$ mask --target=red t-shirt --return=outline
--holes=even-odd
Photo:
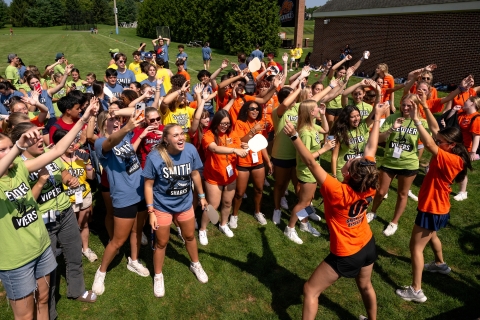
[[[338,256],[349,256],[358,252],[369,242],[372,237],[372,232],[368,224],[366,217],[367,208],[372,201],[376,191],[372,189],[362,193],[358,193],[351,188],[348,184],[342,183],[328,175],[320,189],[322,195],[324,200],[324,208],[326,220],[330,233],[330,252]]]
[[[457,155],[450,153],[439,148],[437,155],[432,157],[429,166],[429,170],[424,179],[420,188],[418,199],[418,210],[425,212],[436,214],[447,214],[450,210],[450,199],[451,185],[454,181],[454,179],[463,168],[463,160]]]
[[[57,128],[56,124],[57,124],[63,129],[67,131],[71,131],[75,125],[78,120],[79,122],[79,119],[75,120],[73,123],[69,124],[65,123],[61,117],[59,118],[58,118],[56,123],[49,129],[49,137],[51,142],[53,142],[53,138],[52,140],[53,135],[58,128]],[[77,138],[75,138],[75,142],[78,142],[79,136],[80,138],[81,131],[77,134]],[[87,125],[85,124],[82,129],[82,130],[86,128]]]
[[[142,169],[144,168],[147,156],[155,145],[159,143],[161,139],[162,135],[153,132],[149,132],[141,142],[136,151],[140,161]],[[146,128],[140,128],[138,127],[133,130],[133,136],[131,140],[132,146],[135,142],[143,132]],[[159,131],[163,131],[165,125],[159,125]]]
[[[200,132],[198,130],[192,134],[189,133],[191,142],[195,147],[196,148],[201,160],[202,160],[202,163],[205,163],[205,151],[201,144],[200,138],[198,133]],[[204,128],[202,133],[202,137],[209,129],[210,128]]]
[[[480,113],[476,112],[468,115],[462,110],[457,111],[458,122],[459,126],[460,126],[463,138],[463,143],[469,152],[472,151],[472,146],[473,134],[480,135]],[[471,122],[472,118],[476,116],[475,121]]]

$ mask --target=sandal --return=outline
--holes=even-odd
[[[85,302],[92,303],[96,302],[97,297],[95,293],[94,293],[90,290],[86,291],[85,292],[85,293],[74,300],[76,300],[81,302]]]

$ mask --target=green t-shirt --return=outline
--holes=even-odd
[[[361,121],[357,129],[351,129],[348,134],[349,138],[349,143],[348,147],[345,143],[340,143],[340,148],[337,160],[336,175],[338,180],[342,182],[343,178],[341,171],[342,168],[348,160],[357,156],[363,156],[364,151],[369,137],[369,129],[367,125],[364,121]]]
[[[416,170],[419,168],[418,149],[418,145],[419,135],[418,130],[411,119],[405,119],[401,127],[392,133],[391,133],[386,142],[385,153],[382,163],[386,168],[402,170]],[[379,131],[384,132],[391,128],[397,118],[401,117],[400,113],[388,116]],[[399,146],[402,150],[399,158],[394,158],[393,156],[395,147]],[[422,124],[426,129],[428,126],[426,120],[421,119]]]
[[[20,77],[18,68],[15,67],[11,65],[8,65],[5,70],[5,75],[7,80],[10,80],[13,85],[15,85],[19,83]]]
[[[283,131],[285,124],[285,118],[290,122],[296,127],[298,119],[298,113],[299,103],[297,103],[285,112],[281,118],[277,114],[277,109],[272,110],[272,118],[274,126],[275,133],[275,137],[273,146],[272,151],[272,157],[277,159],[286,160],[291,160],[296,158],[296,150],[291,140]]]
[[[29,85],[25,83],[23,84],[16,84],[15,87],[19,92],[22,88],[26,93],[27,91],[27,93],[31,91],[31,89]]]
[[[321,147],[322,135],[317,131],[320,130],[320,126],[314,125],[316,130],[309,130],[307,129],[303,130],[299,133],[299,137],[308,150],[312,153],[318,151]],[[316,180],[311,172],[304,162],[302,160],[300,156],[297,151],[296,156],[297,165],[296,170],[297,178],[303,182],[316,183]]]
[[[65,169],[64,165],[60,158],[58,158],[46,166],[47,170],[53,174],[54,181],[49,178],[42,189],[37,201],[39,208],[39,212],[46,223],[55,221],[55,211],[61,212],[70,207],[70,203],[69,198],[64,191],[62,181],[62,173]],[[30,173],[28,180],[31,188],[38,182],[38,172]],[[54,182],[54,186],[52,182]]]
[[[364,102],[361,102],[355,106],[360,110],[360,115],[362,120],[366,119],[369,115],[373,109],[373,106],[369,104]]]
[[[14,162],[14,166],[8,170],[7,175],[0,178],[0,200],[2,204],[0,207],[0,243],[2,247],[0,251],[0,270],[12,270],[21,267],[39,256],[50,247],[50,241],[49,236],[38,211],[38,205],[33,197],[28,181],[28,177],[29,173],[22,160],[18,157]]]
[[[76,82],[72,80],[69,81],[65,84],[69,87],[73,87],[72,86],[74,83],[76,88],[75,90],[78,90],[84,93],[86,92],[86,88],[83,83],[83,80],[80,79],[76,81]]]
[[[61,89],[58,92],[53,95],[53,98],[58,99],[62,98],[62,97],[66,96],[66,89],[65,87]],[[58,109],[57,102],[54,102],[53,104],[55,112],[55,116],[58,118],[62,116],[62,112]],[[50,87],[54,87],[57,85],[55,84],[52,86]]]
[[[342,107],[341,101],[342,99],[342,94],[339,94],[336,98],[328,102],[326,107],[328,108],[326,109],[341,109]]]
[[[61,66],[63,65],[58,64],[60,65],[56,65],[54,68],[54,72],[57,73],[61,73],[63,75],[65,73],[65,69]]]

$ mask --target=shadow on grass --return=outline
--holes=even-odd
[[[280,266],[268,242],[265,232],[265,228],[260,228],[261,235],[264,253],[260,256],[252,252],[247,255],[247,261],[244,262],[211,252],[206,253],[210,256],[229,263],[254,276],[272,292],[272,301],[271,306],[279,319],[292,319],[287,311],[290,306],[302,304],[303,286],[306,280],[301,278],[284,267]],[[322,295],[320,299],[323,306],[333,311],[342,319],[354,317],[351,313],[338,304]],[[189,263],[185,257],[175,253],[169,256],[183,263]],[[199,252],[206,252],[199,248]]]

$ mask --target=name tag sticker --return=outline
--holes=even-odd
[[[83,203],[83,195],[82,188],[77,188],[75,191],[75,204],[79,204]]]
[[[226,168],[227,173],[228,177],[229,177],[233,176],[234,172],[233,168],[231,164],[229,164]]]

